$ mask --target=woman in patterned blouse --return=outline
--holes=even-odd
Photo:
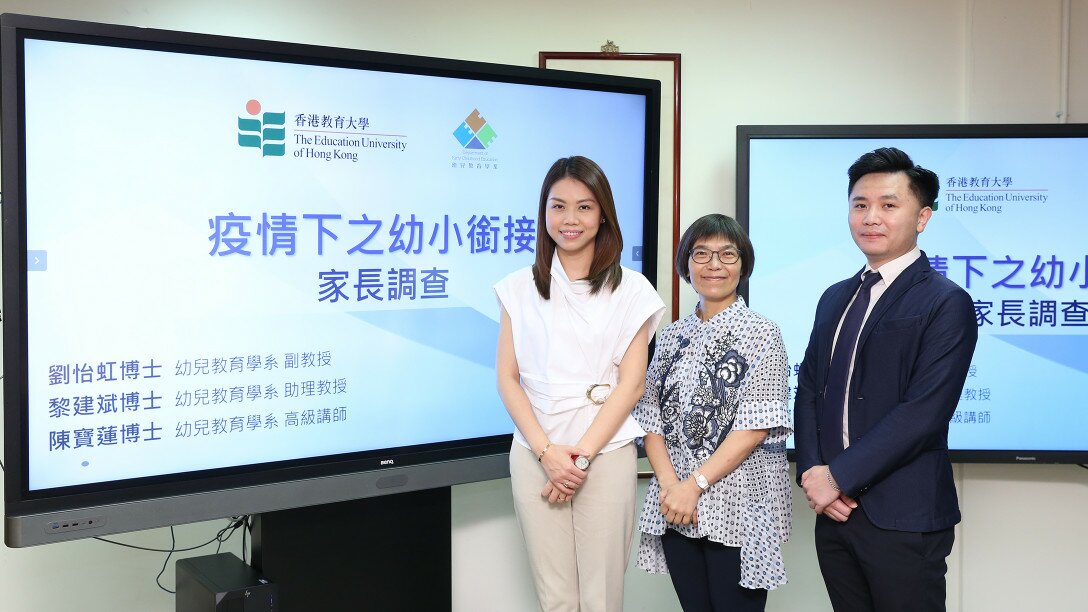
[[[684,610],[764,610],[768,591],[787,582],[780,547],[788,538],[791,522],[791,493],[784,442],[791,431],[788,409],[788,361],[778,325],[749,309],[737,292],[738,283],[752,273],[755,252],[746,233],[733,218],[713,213],[697,220],[683,235],[675,261],[677,273],[692,285],[700,299],[694,312],[662,329],[647,376],[644,394],[633,414],[647,433],[643,442],[655,475],[649,487],[640,520],[639,567],[653,573],[669,573]]]

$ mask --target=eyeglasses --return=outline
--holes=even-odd
[[[736,263],[739,259],[740,255],[738,251],[730,248],[719,251],[714,251],[699,248],[691,251],[690,256],[695,263],[706,264],[711,261],[712,256],[716,254],[720,262],[727,265]]]

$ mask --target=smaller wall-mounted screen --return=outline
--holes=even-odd
[[[918,242],[936,270],[966,289],[974,300],[980,336],[965,386],[951,420],[949,442],[955,460],[1009,462],[1088,462],[1088,410],[1084,409],[1084,389],[1088,387],[1088,244],[1084,229],[1088,222],[1088,185],[1084,180],[1088,159],[1088,125],[948,126],[739,126],[738,131],[738,214],[746,224],[757,249],[757,267],[748,287],[751,306],[781,325],[792,365],[791,391],[797,388],[797,368],[805,351],[818,298],[828,286],[861,269],[865,262],[848,231],[847,168],[863,153],[889,145],[906,151],[917,164],[937,172],[942,184],[936,210]]]

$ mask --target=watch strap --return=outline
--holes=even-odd
[[[696,469],[692,474],[693,479],[698,487],[701,491],[705,491],[709,488],[710,484],[707,478]]]

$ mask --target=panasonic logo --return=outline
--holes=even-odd
[[[380,465],[393,465],[395,460],[391,459],[387,459],[385,460],[381,460]]]
[[[1038,459],[1035,457],[1029,457],[1015,456],[1016,461],[1035,461]]]

